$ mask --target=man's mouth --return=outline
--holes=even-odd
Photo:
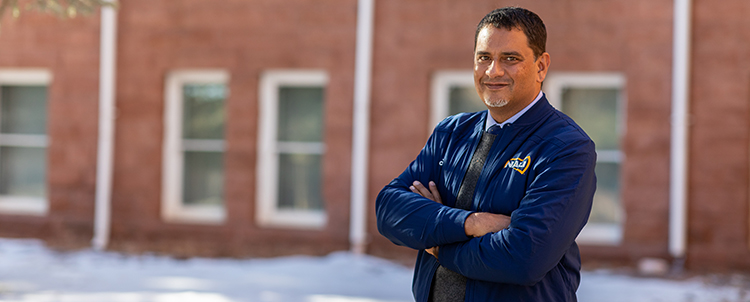
[[[509,86],[509,84],[507,83],[489,83],[485,82],[484,85],[488,88],[492,90],[502,89],[503,88]]]

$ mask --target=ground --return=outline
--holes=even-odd
[[[97,302],[101,301],[128,302],[328,302],[382,302],[413,301],[410,289],[412,269],[383,259],[340,252],[323,257],[297,256],[266,259],[181,259],[152,255],[129,255],[89,250],[62,252],[47,249],[41,241],[24,239],[0,239],[0,302]],[[750,287],[744,275],[696,275],[689,278],[674,279],[642,278],[620,270],[583,271],[578,296],[580,302],[618,301],[671,302],[750,302]]]

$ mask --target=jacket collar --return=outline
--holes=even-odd
[[[519,126],[524,126],[536,124],[542,119],[552,113],[554,109],[549,103],[546,97],[545,93],[530,109],[516,120],[513,124]]]
[[[541,98],[534,103],[527,111],[522,114],[514,121],[505,125],[527,126],[535,124],[539,122],[539,120],[545,117],[553,111],[554,109],[549,103],[546,97],[546,94],[542,94]],[[485,110],[485,114],[481,124],[477,126],[477,130],[483,130],[487,127],[488,121],[491,117],[489,114],[489,110]]]

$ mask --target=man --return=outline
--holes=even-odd
[[[381,190],[376,203],[378,230],[394,243],[419,250],[413,283],[413,291],[417,301],[575,301],[580,278],[580,255],[575,239],[588,219],[596,183],[594,172],[596,157],[593,141],[573,121],[550,105],[541,90],[550,62],[550,55],[545,51],[546,30],[542,20],[534,13],[522,8],[508,7],[493,11],[482,19],[475,34],[474,75],[476,90],[489,110],[473,113],[464,113],[449,117],[437,125],[421,152],[402,174]]]

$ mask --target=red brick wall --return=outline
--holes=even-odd
[[[134,0],[123,3],[119,16],[117,100],[118,112],[113,203],[113,246],[118,249],[135,250],[150,249],[182,254],[227,255],[259,254],[322,253],[348,248],[352,109],[356,2],[338,0],[316,1],[248,1],[240,0],[211,2],[191,0],[174,2],[166,1]],[[294,231],[259,228],[255,223],[256,148],[258,125],[258,84],[261,71],[280,68],[289,69],[325,69],[331,77],[327,89],[325,135],[327,150],[324,160],[324,195],[329,222],[323,231]],[[223,68],[230,72],[230,96],[227,104],[228,120],[226,126],[227,150],[225,154],[225,199],[228,215],[227,222],[220,226],[168,224],[161,221],[160,214],[164,95],[165,75],[172,70],[186,68]]]
[[[718,6],[710,1],[698,0],[694,2],[694,12],[691,90],[691,107],[689,193],[688,261],[691,266],[707,268],[750,268],[750,250],[748,246],[748,206],[750,155],[750,76],[750,22],[747,17],[750,12],[750,2],[739,0],[727,1]]]
[[[0,24],[0,68],[43,68],[51,71],[53,79],[48,88],[48,132],[47,191],[50,202],[49,215],[45,217],[33,217],[9,215],[0,215],[0,236],[13,236],[48,238],[57,244],[74,245],[88,244],[94,231],[92,222],[95,188],[98,98],[99,40],[99,16],[95,15],[69,20],[64,20],[34,12],[23,12],[17,20],[6,14]]]

